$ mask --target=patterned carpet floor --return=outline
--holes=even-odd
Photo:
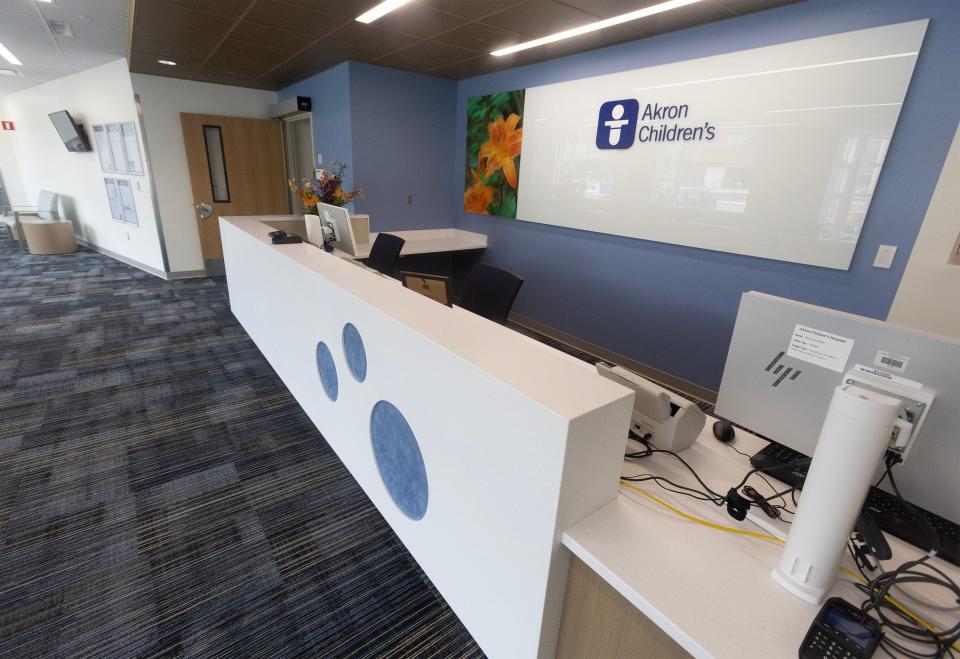
[[[223,279],[164,281],[89,250],[62,256],[29,256],[0,235],[0,656],[382,657],[475,657],[483,654],[230,313]]]

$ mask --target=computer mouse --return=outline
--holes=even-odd
[[[713,433],[716,439],[724,443],[730,443],[736,438],[735,430],[732,424],[728,421],[718,420],[712,425]]]

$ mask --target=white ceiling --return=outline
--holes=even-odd
[[[0,0],[0,40],[24,65],[16,68],[0,56],[0,69],[16,69],[21,76],[0,75],[0,97],[30,87],[127,56],[129,15],[132,0],[55,0],[52,4],[32,0]],[[47,20],[68,22],[75,37],[54,37],[47,27]]]

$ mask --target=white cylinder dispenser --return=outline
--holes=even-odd
[[[799,503],[780,562],[772,574],[773,579],[800,599],[820,605],[835,579],[839,562],[867,494],[877,466],[890,443],[900,404],[898,399],[853,385],[841,385],[835,389],[805,481]]]

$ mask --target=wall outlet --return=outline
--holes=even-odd
[[[406,193],[405,196],[405,202],[407,206],[412,206],[413,204],[413,194],[411,193]]]
[[[879,245],[873,265],[874,267],[888,269],[892,266],[893,261],[898,248],[892,245]]]

